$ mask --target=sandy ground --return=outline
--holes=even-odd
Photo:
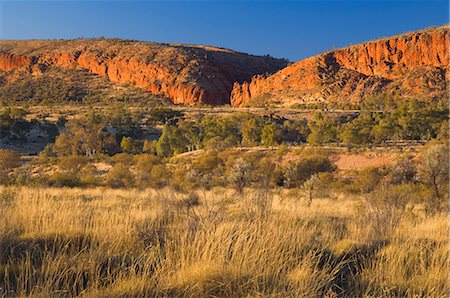
[[[330,155],[331,160],[335,163],[339,170],[357,170],[369,167],[382,167],[391,164],[401,156],[405,154],[404,150],[396,149],[370,149],[359,152],[346,152],[347,148],[337,147],[333,148],[329,147],[323,147],[322,149],[328,149],[336,152]],[[307,148],[304,146],[296,146],[294,147],[290,147],[290,152],[283,157],[284,162],[289,161],[295,161],[299,159],[299,152]],[[183,153],[173,157],[174,160],[182,158],[197,158],[204,154],[205,150],[202,149]],[[232,148],[235,150],[246,152],[264,152],[277,150],[274,148],[261,147],[246,147]],[[408,153],[412,155],[417,155],[417,148],[413,149]]]
[[[379,167],[391,164],[396,160],[395,154],[391,154],[381,155],[377,153],[367,152],[361,153],[339,154],[332,157],[334,162],[340,170],[357,170],[369,167]]]

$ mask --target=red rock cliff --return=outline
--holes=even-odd
[[[51,41],[0,41],[0,70],[24,69],[34,73],[39,73],[49,67],[84,69],[96,74],[105,76],[115,83],[129,84],[146,90],[157,95],[163,95],[178,104],[201,102],[211,104],[224,104],[229,103],[230,94],[234,82],[242,82],[259,73],[272,73],[286,66],[287,61],[268,57],[253,56],[224,49],[200,46],[176,45],[120,40],[96,39],[81,39],[79,40]]]
[[[446,96],[448,78],[446,74],[449,62],[449,26],[423,30],[365,43],[332,51],[297,62],[266,78],[262,76],[256,76],[248,83],[235,83],[232,93],[231,102],[233,106],[240,106],[262,98],[272,104],[287,105],[326,101],[344,101],[359,102],[368,96],[376,94],[389,93],[399,96],[441,97]]]

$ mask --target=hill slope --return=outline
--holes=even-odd
[[[155,95],[159,95],[169,98],[173,103],[180,104],[194,103],[199,102],[216,105],[229,103],[230,94],[234,83],[249,80],[256,74],[271,73],[275,72],[287,65],[287,61],[264,56],[254,56],[220,48],[192,45],[165,44],[113,39],[79,39],[77,40],[56,40],[0,41],[0,75],[8,79],[3,79],[4,83],[13,82],[15,77],[23,77],[27,75],[41,76],[50,70],[60,69],[83,70],[105,77],[111,82],[116,83],[126,84],[146,90]]]
[[[231,101],[232,105],[236,106],[258,104],[266,105],[293,106],[300,104],[327,102],[348,103],[359,103],[370,96],[382,94],[387,94],[400,98],[416,97],[435,99],[447,97],[449,53],[449,26],[442,26],[382,39],[335,50],[306,59],[293,64],[268,77],[257,75],[249,83],[235,84],[233,89]]]

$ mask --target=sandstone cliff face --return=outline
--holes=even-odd
[[[217,105],[229,103],[230,94],[234,82],[243,82],[260,73],[272,73],[286,66],[288,61],[266,57],[253,56],[224,49],[210,47],[163,44],[112,39],[82,39],[78,40],[52,41],[0,41],[0,70],[8,71],[18,69],[38,75],[50,67],[57,67],[75,69],[84,69],[95,74],[107,77],[111,82],[131,85],[168,98],[176,104],[188,104],[198,102]]]
[[[31,65],[33,60],[32,57],[17,55],[6,53],[2,53],[4,54],[0,54],[0,69],[5,70],[9,70],[21,68]]]
[[[444,26],[382,39],[332,51],[297,62],[268,77],[256,76],[249,82],[235,83],[233,88],[231,100],[232,105],[237,106],[249,104],[262,98],[268,103],[278,105],[293,105],[301,103],[311,103],[327,101],[359,103],[369,96],[380,94],[390,94],[400,97],[417,97],[440,98],[447,96],[448,74],[446,78],[449,61],[449,26]]]

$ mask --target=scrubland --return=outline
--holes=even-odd
[[[433,106],[422,101],[397,103],[392,99],[373,100],[359,112],[339,113],[316,111],[303,118],[288,118],[268,113],[239,112],[222,115],[195,110],[199,117],[180,109],[132,109],[124,105],[85,113],[67,112],[38,117],[21,108],[4,109],[0,116],[0,296],[11,297],[299,297],[447,297],[449,290],[448,202],[449,190],[448,107],[441,102]]]
[[[240,192],[227,188],[217,188],[187,192],[177,192],[169,188],[137,190],[129,189],[87,188],[1,187],[0,248],[0,292],[2,296],[63,297],[73,296],[104,297],[182,296],[187,297],[251,297],[264,296],[287,297],[446,297],[449,291],[448,276],[448,214],[446,210],[426,211],[422,204],[406,201],[391,189],[382,187],[368,195],[353,195],[331,194],[317,196],[310,203],[299,189],[245,189]]]

